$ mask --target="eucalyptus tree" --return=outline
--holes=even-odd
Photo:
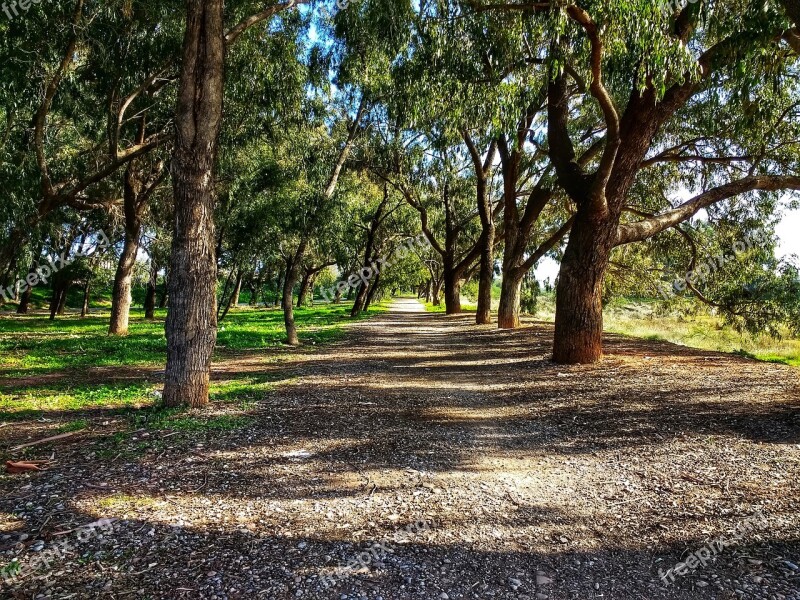
[[[549,68],[546,84],[546,150],[560,189],[577,208],[561,266],[558,288],[554,360],[567,363],[594,362],[602,355],[602,285],[615,247],[647,239],[683,222],[712,205],[756,200],[758,193],[798,188],[793,112],[797,101],[796,55],[786,40],[790,25],[774,5],[744,0],[732,3],[698,1],[668,12],[658,2],[585,2],[563,5],[557,3],[470,5],[478,13],[500,11],[537,24],[547,31],[535,53]],[[647,169],[662,167],[662,187],[645,186]],[[667,198],[687,188],[694,194],[688,201],[671,201]]]
[[[265,7],[262,3],[246,1],[229,8],[228,20],[233,24],[226,30],[226,14],[222,0],[188,0],[186,4],[186,21],[176,115],[176,137],[172,165],[172,176],[175,205],[175,216],[169,280],[170,308],[166,324],[168,352],[163,399],[166,406],[185,405],[198,406],[207,405],[210,365],[217,329],[216,304],[216,238],[214,230],[215,173],[219,136],[223,120],[225,56],[235,50],[234,44],[247,30],[259,25],[269,24],[274,16],[303,4],[306,0],[290,0]],[[264,38],[251,40],[257,50]]]
[[[170,3],[151,8],[137,2],[126,3],[124,10],[115,2],[88,3],[77,0],[52,4],[45,10],[31,10],[22,18],[0,23],[0,61],[2,72],[0,94],[6,124],[1,161],[14,169],[9,194],[14,207],[14,219],[1,235],[0,264],[4,268],[28,239],[28,232],[51,213],[65,206],[78,210],[105,209],[120,202],[120,186],[112,180],[127,163],[150,152],[170,138],[168,117],[158,107],[163,90],[170,80],[168,72],[157,66],[174,50],[174,21],[170,21]],[[145,137],[136,136],[142,108],[152,106]]]

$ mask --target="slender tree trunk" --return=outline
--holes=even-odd
[[[484,226],[481,241],[481,252],[479,278],[478,303],[477,307],[476,320],[476,324],[491,324],[492,320],[491,315],[491,304],[492,300],[491,295],[494,276],[494,251],[495,229],[493,222],[491,220],[490,223]]]
[[[172,166],[175,213],[169,280],[170,307],[165,326],[167,341],[167,362],[163,395],[164,405],[200,407],[207,404],[211,359],[217,336],[215,231],[213,218],[215,201],[215,166],[223,105],[224,35],[222,0],[187,0],[187,20],[176,114],[176,138]]]
[[[351,310],[351,317],[355,317],[364,309],[364,305],[368,290],[367,285],[362,283],[358,288],[353,306]]]
[[[441,279],[437,281],[434,281],[431,292],[432,296],[432,302],[433,306],[441,306],[441,300],[440,296],[442,281]]]
[[[234,287],[229,298],[227,303],[225,304],[225,308],[220,318],[220,321],[224,320],[231,309],[237,307],[241,288],[243,275],[241,270],[238,270],[236,279],[234,283]]]
[[[57,316],[59,306],[61,302],[62,287],[60,283],[53,283],[53,291],[50,303],[49,310],[49,318],[51,321],[55,320],[56,314]]]
[[[161,295],[159,300],[158,307],[159,309],[163,309],[167,308],[169,301],[169,279],[170,281],[169,267],[167,267],[164,277],[163,283],[163,287]]]
[[[342,294],[341,290],[340,290],[337,285],[335,292],[334,300],[333,303],[336,304],[340,304],[342,300]]]
[[[132,302],[131,293],[133,274],[139,247],[139,235],[140,227],[138,222],[126,228],[123,250],[120,256],[115,276],[112,297],[111,317],[109,331],[109,335],[125,336],[128,332],[130,307]]]
[[[231,308],[235,308],[239,305],[242,286],[243,280],[243,272],[240,270],[238,274],[236,282],[229,306]]]
[[[373,281],[370,285],[363,308],[363,312],[367,312],[371,305],[378,290],[380,282],[381,275],[382,274],[378,273]]]
[[[307,297],[310,282],[311,278],[311,269],[306,269],[303,276],[300,287],[298,295],[297,308],[301,308],[305,304]]]
[[[63,316],[65,314],[66,306],[66,302],[68,297],[68,293],[71,286],[70,284],[66,284],[63,289],[60,297],[59,302],[57,313],[59,316]]]
[[[88,314],[89,310],[90,290],[91,283],[88,278],[84,286],[84,294],[81,315],[82,318],[85,318]]]
[[[603,326],[602,297],[603,281],[613,247],[616,229],[615,220],[608,218],[602,221],[594,221],[579,214],[573,226],[561,265],[557,289],[555,331],[553,358],[555,362],[567,364],[591,364],[601,359]]]
[[[300,343],[294,318],[293,295],[293,289],[296,283],[300,264],[304,256],[308,241],[305,237],[299,244],[297,250],[287,266],[283,289],[282,303],[283,305],[285,327],[287,335],[286,344],[299,347]]]
[[[153,320],[155,316],[156,294],[158,275],[158,266],[155,260],[151,259],[150,275],[146,291],[145,299],[144,303],[145,319],[149,320]]]
[[[30,301],[32,294],[32,290],[31,286],[27,286],[25,291],[22,293],[19,304],[17,310],[17,314],[28,314],[29,311]]]

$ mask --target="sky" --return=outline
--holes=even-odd
[[[776,232],[779,240],[779,244],[777,254],[780,257],[789,257],[794,254],[800,257],[800,209],[787,209],[780,223],[776,228]],[[550,278],[551,283],[554,282],[559,270],[559,263],[549,258],[544,258],[538,265],[536,271],[536,277],[540,282]]]

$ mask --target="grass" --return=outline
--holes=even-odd
[[[442,313],[446,313],[446,306],[444,300],[442,300],[440,305],[435,305],[429,302],[424,304],[426,312]],[[473,312],[477,310],[477,304],[464,303],[463,300],[461,306],[462,311],[467,312]]]
[[[149,410],[151,424],[183,431],[225,430],[242,426],[244,421],[228,416],[208,418],[179,417],[172,413],[151,413],[158,401],[157,376],[152,372],[153,367],[163,368],[166,358],[166,344],[162,311],[154,322],[143,320],[141,312],[132,314],[129,335],[121,338],[107,336],[108,315],[104,313],[81,319],[75,315],[60,317],[53,321],[40,314],[28,316],[0,315],[0,422],[52,420],[58,433],[77,431],[88,426],[86,415],[107,418],[117,415],[140,415]],[[220,324],[215,359],[219,360],[244,352],[268,350],[282,345],[285,335],[282,310],[261,308],[241,308],[234,311]],[[281,377],[265,373],[233,374],[227,379],[213,381],[210,390],[210,402],[246,411],[267,394]],[[301,341],[310,346],[332,342],[342,337],[351,307],[345,303],[338,305],[320,305],[295,310]],[[101,373],[87,378],[85,369],[106,367],[110,376],[124,374],[126,381],[114,382]],[[389,302],[382,302],[373,306],[364,318],[388,310]],[[24,378],[11,387],[3,380]],[[141,374],[134,370],[150,368]]]
[[[153,322],[143,320],[140,311],[133,315],[128,336],[121,338],[107,336],[109,314],[93,315],[82,319],[75,315],[60,317],[53,321],[41,314],[29,316],[0,316],[0,375],[19,377],[47,374],[51,372],[92,367],[145,367],[164,364],[166,356],[166,340],[164,335],[163,310]],[[281,346],[285,336],[282,311],[274,309],[239,309],[229,314],[219,327],[216,353],[258,350]],[[296,309],[295,316],[302,341],[314,345],[339,339],[342,334],[342,325],[349,320],[349,305],[341,304]],[[387,303],[381,303],[370,308],[370,314],[386,311]]]
[[[767,336],[755,336],[739,333],[733,328],[724,324],[720,318],[702,311],[693,315],[671,314],[664,315],[656,313],[654,303],[636,299],[620,298],[609,304],[604,311],[604,331],[654,341],[665,341],[684,346],[706,350],[739,354],[758,360],[800,367],[800,340],[788,338],[780,340]],[[542,295],[539,300],[539,307],[535,315],[537,319],[553,322],[555,313],[555,300],[553,295]]]

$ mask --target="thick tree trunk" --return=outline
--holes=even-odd
[[[217,334],[216,295],[216,276],[217,272],[214,224],[213,218],[215,201],[215,166],[223,104],[224,33],[222,0],[187,0],[187,20],[176,114],[176,137],[172,165],[175,214],[169,278],[170,307],[165,326],[167,341],[167,362],[163,395],[164,405],[200,407],[208,403],[210,365]]]
[[[501,329],[514,329],[520,327],[520,308],[522,276],[516,273],[516,269],[503,274],[500,302],[498,309],[498,327]]]
[[[89,309],[90,292],[90,288],[91,282],[87,280],[84,287],[84,294],[81,315],[82,318],[84,318],[88,315]]]
[[[557,289],[555,331],[553,358],[555,362],[567,364],[591,364],[601,359],[603,326],[602,297],[603,281],[613,247],[615,227],[613,218],[595,222],[579,214],[573,227],[561,265]]]
[[[145,299],[144,303],[145,319],[149,320],[153,320],[155,316],[156,297],[158,273],[158,265],[151,257],[151,262],[150,275],[146,291]]]
[[[484,227],[481,240],[481,259],[479,277],[478,301],[476,317],[476,323],[480,325],[485,324],[491,324],[492,320],[491,315],[491,304],[492,300],[491,295],[494,276],[494,253],[495,227],[492,221]]]
[[[291,346],[299,346],[300,343],[294,318],[293,295],[293,290],[297,280],[299,267],[305,253],[308,241],[307,239],[303,238],[300,243],[295,254],[287,265],[286,273],[283,288],[282,304],[283,306],[285,327],[287,336],[286,343]]]
[[[120,256],[115,276],[112,297],[112,302],[109,335],[123,336],[128,333],[130,306],[132,302],[131,291],[134,269],[139,246],[139,237],[140,227],[138,221],[126,229],[123,249]]]
[[[446,315],[460,314],[462,312],[460,295],[461,289],[461,280],[460,275],[453,270],[449,269],[445,269],[444,278],[445,297]]]

